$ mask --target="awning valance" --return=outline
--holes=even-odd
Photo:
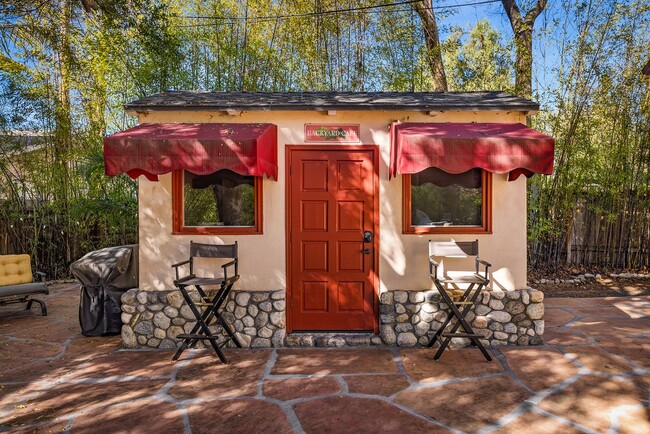
[[[277,162],[277,126],[270,124],[202,123],[198,124],[180,123],[146,123],[104,138],[105,173],[110,176],[126,173],[133,178],[143,174],[151,180],[156,180],[159,175],[182,169],[198,175],[206,175],[222,169],[228,169],[241,175],[256,176],[265,176],[277,180],[278,167]]]
[[[553,169],[555,139],[550,137],[519,123],[394,123],[392,129],[390,176],[417,173],[429,167],[436,167],[449,173],[455,174],[462,173],[474,168],[479,168],[495,173],[508,173],[510,181],[522,174],[529,177],[536,173],[543,174],[551,174]]]

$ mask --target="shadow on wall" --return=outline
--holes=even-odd
[[[189,244],[185,246],[171,242],[173,236],[167,228],[171,228],[172,212],[171,176],[161,176],[159,182],[140,182],[140,195],[147,196],[149,206],[140,208],[139,213],[140,235],[140,260],[142,265],[144,258],[158,258],[159,267],[141,266],[140,271],[140,284],[142,289],[149,290],[162,290],[172,288],[171,269],[160,270],[164,267],[170,267],[172,263],[180,261],[186,258],[189,252]],[[178,248],[185,247],[185,252]]]

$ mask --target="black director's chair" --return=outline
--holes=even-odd
[[[444,322],[429,341],[428,347],[432,347],[438,338],[442,339],[440,347],[434,356],[434,360],[438,360],[449,344],[453,337],[470,338],[473,346],[477,347],[488,361],[493,360],[465,318],[475,304],[482,289],[489,284],[488,271],[491,264],[478,258],[478,240],[470,242],[443,242],[429,241],[429,274],[441,296],[450,309]],[[443,276],[439,276],[438,270],[439,264],[434,258],[439,257],[466,257],[475,255],[475,271],[445,271]],[[456,319],[449,332],[444,331],[453,319]],[[467,287],[462,290],[458,289],[460,285]],[[464,332],[457,331],[461,326]],[[481,265],[485,268],[479,271]]]
[[[198,321],[189,334],[180,334],[176,337],[184,340],[173,357],[174,361],[178,359],[184,350],[189,347],[193,347],[199,340],[208,340],[222,363],[229,363],[221,350],[231,339],[241,349],[241,344],[228,324],[223,318],[221,311],[235,282],[239,279],[237,243],[226,245],[203,244],[190,242],[190,259],[171,265],[176,271],[176,279],[173,283],[180,291],[184,299]],[[228,259],[233,259],[222,265],[222,277],[201,277],[195,275],[194,259],[199,258]],[[212,320],[226,332],[227,336],[222,342],[218,342],[220,336],[216,336],[210,331],[209,326]],[[193,286],[199,294],[200,302],[194,302],[187,289]],[[183,277],[179,276],[179,267],[189,265],[189,274]],[[213,290],[205,290],[203,286],[218,286]],[[233,269],[234,274],[228,275],[229,268]]]

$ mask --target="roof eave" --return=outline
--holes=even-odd
[[[386,105],[388,106],[359,104],[351,105],[334,105],[330,106],[296,105],[250,106],[183,105],[145,105],[125,104],[124,107],[128,114],[133,115],[144,112],[167,111],[237,111],[245,112],[264,111],[358,111],[411,111],[434,112],[448,112],[452,111],[471,112],[481,111],[496,112],[521,112],[529,114],[537,113],[540,109],[538,104],[511,106],[470,106],[466,105],[460,106],[422,105],[406,106]]]

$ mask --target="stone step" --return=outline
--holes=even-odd
[[[350,347],[383,345],[379,336],[372,333],[328,332],[329,333],[315,332],[297,332],[286,335],[285,339],[285,347],[343,347],[350,346]]]

